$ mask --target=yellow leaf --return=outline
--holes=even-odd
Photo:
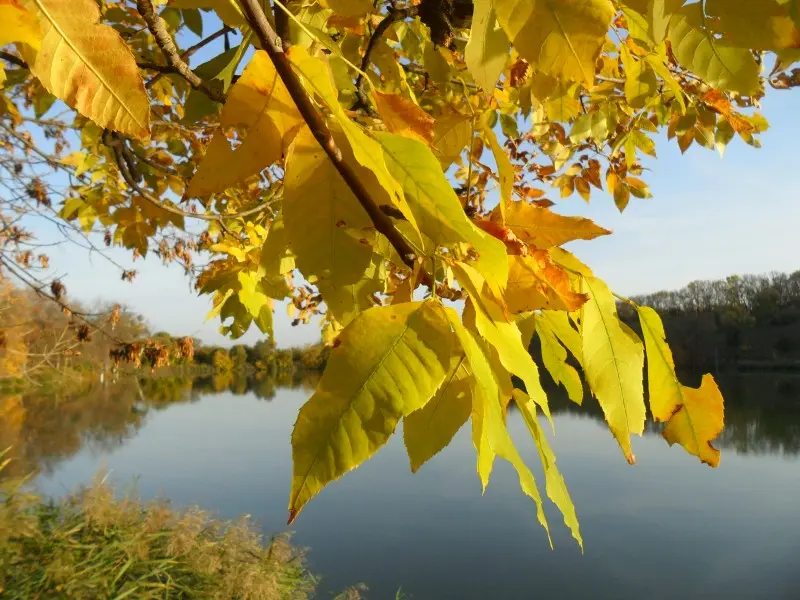
[[[315,393],[300,410],[292,436],[293,458],[293,479],[289,507],[291,523],[307,502],[327,484],[363,463],[388,441],[400,419],[423,407],[435,394],[449,370],[455,349],[455,341],[452,331],[439,306],[433,301],[372,308],[359,315],[340,334]]]
[[[751,0],[744,2],[737,0],[707,0],[705,6],[706,13],[717,20],[714,28],[739,47],[762,51],[800,48],[800,32],[790,13],[791,7],[776,0]]]
[[[149,137],[150,102],[133,54],[115,29],[99,23],[100,13],[95,0],[74,0],[70,2],[59,0],[25,0],[26,7],[37,16],[43,33],[39,51],[29,46],[21,47],[22,53],[32,72],[48,91],[100,126],[144,139]]]
[[[240,78],[232,88],[220,117],[222,128],[238,127],[248,131],[242,142],[234,150],[224,132],[216,132],[186,192],[187,197],[203,196],[225,190],[260,172],[280,158],[303,121],[266,52],[257,50]]]
[[[450,369],[435,397],[420,409],[405,417],[403,423],[404,441],[409,458],[412,472],[416,472],[421,466],[448,445],[456,433],[466,422],[472,410],[472,388],[475,384],[467,366],[466,357],[462,355],[453,357]]]
[[[236,0],[172,0],[169,4],[170,7],[178,9],[202,9],[213,10],[218,16],[228,27],[237,28],[241,28],[247,25],[247,21],[237,3]]]
[[[578,521],[574,506],[562,475],[556,465],[556,459],[547,439],[538,422],[536,415],[536,408],[524,392],[515,389],[515,399],[525,422],[533,438],[539,453],[545,475],[547,495],[558,508],[564,517],[564,523],[570,530],[574,538],[583,550],[583,544]]]
[[[519,239],[535,247],[544,249],[562,245],[570,241],[579,239],[588,240],[612,233],[585,218],[558,215],[547,208],[539,207],[523,202],[514,202],[507,208],[505,222],[506,226],[512,229]],[[496,210],[491,216],[492,220],[499,221],[501,217]]]
[[[579,333],[572,325],[568,314],[561,311],[549,311],[545,310],[537,313],[536,318],[537,328],[540,323],[546,323],[546,327],[549,333],[552,333],[571,354],[575,358],[579,365],[583,366],[582,357],[582,341]]]
[[[706,84],[717,89],[735,91],[747,96],[756,93],[759,88],[759,66],[750,49],[737,47],[727,40],[719,39],[710,31],[704,27],[706,20],[703,4],[688,4],[674,14],[670,22],[669,37],[674,55],[682,66],[701,78]]]
[[[457,159],[468,144],[473,133],[471,121],[469,117],[456,113],[451,113],[436,120],[434,127],[434,135],[433,146],[435,155],[439,159],[442,169],[446,170]]]
[[[682,387],[683,403],[671,417],[664,430],[663,435],[670,445],[677,443],[684,447],[688,452],[710,466],[715,467],[719,465],[720,453],[710,442],[717,437],[724,427],[724,400],[712,375],[706,374],[703,378],[699,389]]]
[[[22,6],[18,0],[0,0],[0,21],[3,25],[0,31],[0,47],[15,42],[25,43],[37,51],[40,47],[42,31],[35,15]]]
[[[548,252],[544,250],[536,250],[526,256],[508,256],[509,276],[505,301],[510,312],[514,314],[536,310],[547,309],[572,312],[579,309],[587,300],[586,295],[572,291],[570,278],[565,271],[553,263]]]
[[[584,372],[591,391],[597,398],[602,408],[609,427],[619,443],[629,463],[634,464],[635,460],[630,443],[631,434],[642,435],[644,428],[645,410],[642,379],[644,356],[642,345],[626,325],[619,320],[614,297],[603,282],[597,278],[583,277],[581,290],[589,295],[591,299],[582,307],[580,316]]]
[[[534,2],[527,0],[493,0],[493,5],[500,23],[517,50],[535,68],[542,72],[559,78],[592,84],[595,76],[595,62],[598,57],[615,13],[611,0],[538,0]]]
[[[316,93],[326,104],[347,138],[356,161],[371,171],[381,185],[387,192],[393,206],[399,210],[411,224],[419,236],[419,229],[415,217],[404,196],[401,185],[392,176],[387,168],[388,157],[384,157],[384,150],[378,142],[362,130],[360,126],[347,116],[338,99],[338,94],[329,65],[324,59],[311,56],[306,49],[300,46],[292,46],[288,52],[288,57],[306,85],[309,92]]]
[[[644,60],[635,60],[624,45],[620,46],[622,60],[625,70],[625,93],[628,104],[634,108],[643,108],[649,98],[657,94],[658,90],[658,86],[655,73]]]
[[[482,433],[485,432],[491,452],[508,461],[517,471],[521,488],[536,504],[538,520],[545,530],[552,547],[549,530],[543,509],[541,497],[533,475],[520,456],[509,434],[504,421],[497,388],[489,363],[473,334],[466,329],[459,320],[457,313],[451,309],[446,309],[447,316],[469,362],[477,384],[474,390],[474,398],[482,419]],[[479,453],[479,473],[481,468]]]
[[[496,15],[492,5],[492,0],[475,0],[470,36],[466,46],[464,56],[467,67],[478,85],[487,93],[492,93],[508,59],[510,43],[505,33],[497,22]]]
[[[318,0],[321,5],[332,10],[338,17],[355,17],[365,15],[369,13],[375,12],[375,8],[370,0]]]
[[[344,325],[359,311],[369,306],[368,297],[375,290],[358,294],[355,286],[365,278],[373,256],[374,229],[367,214],[308,128],[304,128],[295,138],[287,154],[283,199],[283,220],[288,244],[296,258],[296,264],[305,277],[314,276],[318,287],[337,321]]]
[[[380,116],[389,131],[429,144],[433,144],[434,134],[434,119],[416,104],[397,94],[388,94],[376,91],[376,103]]]
[[[467,264],[454,262],[452,268],[456,278],[461,286],[466,290],[475,306],[475,325],[481,337],[497,351],[500,361],[507,371],[521,378],[531,398],[543,411],[549,419],[550,413],[546,395],[540,384],[538,368],[522,342],[521,333],[516,323],[508,320],[502,305],[502,300],[498,298],[496,292],[477,270]]]
[[[422,233],[429,237],[438,246],[448,246],[467,242],[473,247],[478,256],[474,264],[481,274],[495,286],[501,288],[505,286],[508,271],[505,246],[498,240],[480,230],[466,215],[456,195],[429,147],[415,140],[386,133],[375,136],[384,150],[389,169],[392,175],[403,187],[405,195]]]
[[[719,452],[708,444],[723,428],[723,399],[711,375],[705,376],[699,389],[688,388],[680,383],[675,372],[673,357],[666,340],[662,321],[656,311],[649,307],[637,307],[647,353],[647,368],[648,390],[651,411],[655,420],[669,423],[664,434],[670,444],[679,443],[691,453],[713,467],[719,463]]]
[[[535,313],[535,331],[539,338],[541,346],[542,359],[545,367],[552,377],[555,383],[563,385],[570,399],[577,404],[582,404],[583,396],[583,386],[578,372],[567,361],[567,351],[560,341],[555,331],[551,328],[549,320],[540,313]],[[566,313],[560,312],[564,317]],[[577,337],[577,333],[572,330]]]
[[[500,183],[500,197],[499,204],[501,219],[505,214],[508,207],[511,203],[515,176],[514,168],[511,162],[508,154],[499,143],[495,134],[485,119],[482,122],[482,135],[492,152],[496,162]]]

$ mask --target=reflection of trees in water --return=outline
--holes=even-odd
[[[204,396],[227,393],[237,396],[252,393],[258,398],[272,400],[279,388],[314,390],[319,374],[304,378],[299,374],[273,380],[263,374],[228,373],[224,375],[200,378],[161,376],[123,379],[106,385],[97,385],[73,394],[0,396],[0,449],[11,446],[13,460],[2,473],[4,478],[39,473],[51,473],[59,463],[83,449],[99,452],[108,452],[134,436],[145,422],[149,411],[165,409],[175,404],[197,402]]]
[[[765,375],[748,375],[744,376],[722,376],[717,379],[725,400],[725,429],[715,444],[716,447],[733,449],[742,454],[775,454],[800,455],[800,377]],[[547,387],[552,414],[567,413],[603,421],[604,416],[596,399],[586,396],[581,407],[572,403],[560,389]],[[645,434],[660,434],[664,427],[648,419]]]
[[[152,377],[123,379],[115,383],[93,387],[79,394],[40,396],[30,394],[0,397],[0,448],[12,447],[13,461],[3,472],[3,476],[20,476],[36,472],[49,473],[61,462],[83,449],[106,452],[117,447],[135,435],[145,422],[149,411],[165,409],[175,404],[196,402],[205,396],[226,393],[237,395],[250,394],[270,402],[281,388],[301,389],[310,394],[318,382],[319,374],[310,376],[292,375],[274,379],[261,372],[253,375],[230,373],[225,375],[192,379],[188,377]],[[726,398],[726,428],[718,442],[719,447],[733,449],[744,454],[800,454],[800,378],[779,378],[771,376],[744,376],[733,378],[721,378],[719,383]],[[596,400],[587,397],[582,406],[574,405],[559,388],[550,387],[548,393],[553,414],[566,413],[603,421],[603,414]],[[648,422],[647,433],[660,433],[660,426]]]

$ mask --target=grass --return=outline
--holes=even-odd
[[[144,502],[131,498],[116,499],[110,487],[100,482],[60,500],[47,500],[26,491],[22,481],[3,483],[0,493],[0,597],[14,600],[53,599],[182,599],[186,598],[260,600],[284,599],[300,600],[312,597],[316,584],[316,578],[307,570],[303,556],[284,535],[266,541],[257,533],[247,518],[234,522],[215,520],[196,507],[178,512],[162,502]]]

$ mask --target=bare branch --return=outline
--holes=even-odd
[[[221,215],[199,214],[186,211],[162,202],[140,186],[130,169],[124,155],[123,147],[127,148],[124,138],[106,129],[103,134],[103,143],[113,151],[121,176],[130,188],[146,201],[169,213],[189,218],[222,223],[227,220],[245,217],[261,212],[272,204],[274,200],[262,203],[254,207],[237,213]]]
[[[225,94],[219,90],[208,85],[198,76],[194,73],[186,62],[181,57],[173,39],[166,29],[164,23],[156,13],[151,0],[137,0],[137,10],[145,21],[157,44],[162,51],[169,65],[189,83],[194,89],[203,91],[210,99],[223,104],[225,100]]]
[[[10,53],[4,51],[0,51],[0,58],[21,68],[25,69],[29,68],[26,62],[17,56]]]

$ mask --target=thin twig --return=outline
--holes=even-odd
[[[103,135],[103,143],[113,151],[120,174],[128,186],[146,201],[169,213],[185,217],[208,221],[215,221],[222,225],[225,220],[240,218],[259,213],[271,205],[275,201],[268,201],[246,210],[232,214],[218,215],[200,214],[189,212],[162,202],[139,185],[131,172],[127,163],[124,158],[124,153],[122,149],[125,144],[124,138],[106,130]]]
[[[226,33],[232,31],[229,27],[225,26],[219,30],[189,48],[180,54],[180,58],[184,61],[186,61],[198,50],[222,36]],[[159,81],[166,73],[158,73],[153,78],[146,82],[145,86],[148,90]]]
[[[371,62],[371,56],[378,42],[393,23],[416,15],[419,9],[415,6],[402,9],[397,9],[390,7],[388,13],[375,29],[370,38],[361,63],[361,71],[356,80],[357,102],[353,109],[364,108],[369,108],[369,101],[363,87],[365,77],[364,74],[367,70]]]
[[[10,53],[4,51],[0,51],[0,58],[1,58],[19,67],[24,69],[28,69],[27,63],[20,58]]]
[[[193,89],[203,91],[210,99],[223,104],[225,100],[225,94],[218,89],[208,85],[198,76],[194,73],[186,62],[181,57],[173,39],[166,29],[164,22],[156,13],[151,0],[136,0],[137,8],[170,66],[188,82]]]

